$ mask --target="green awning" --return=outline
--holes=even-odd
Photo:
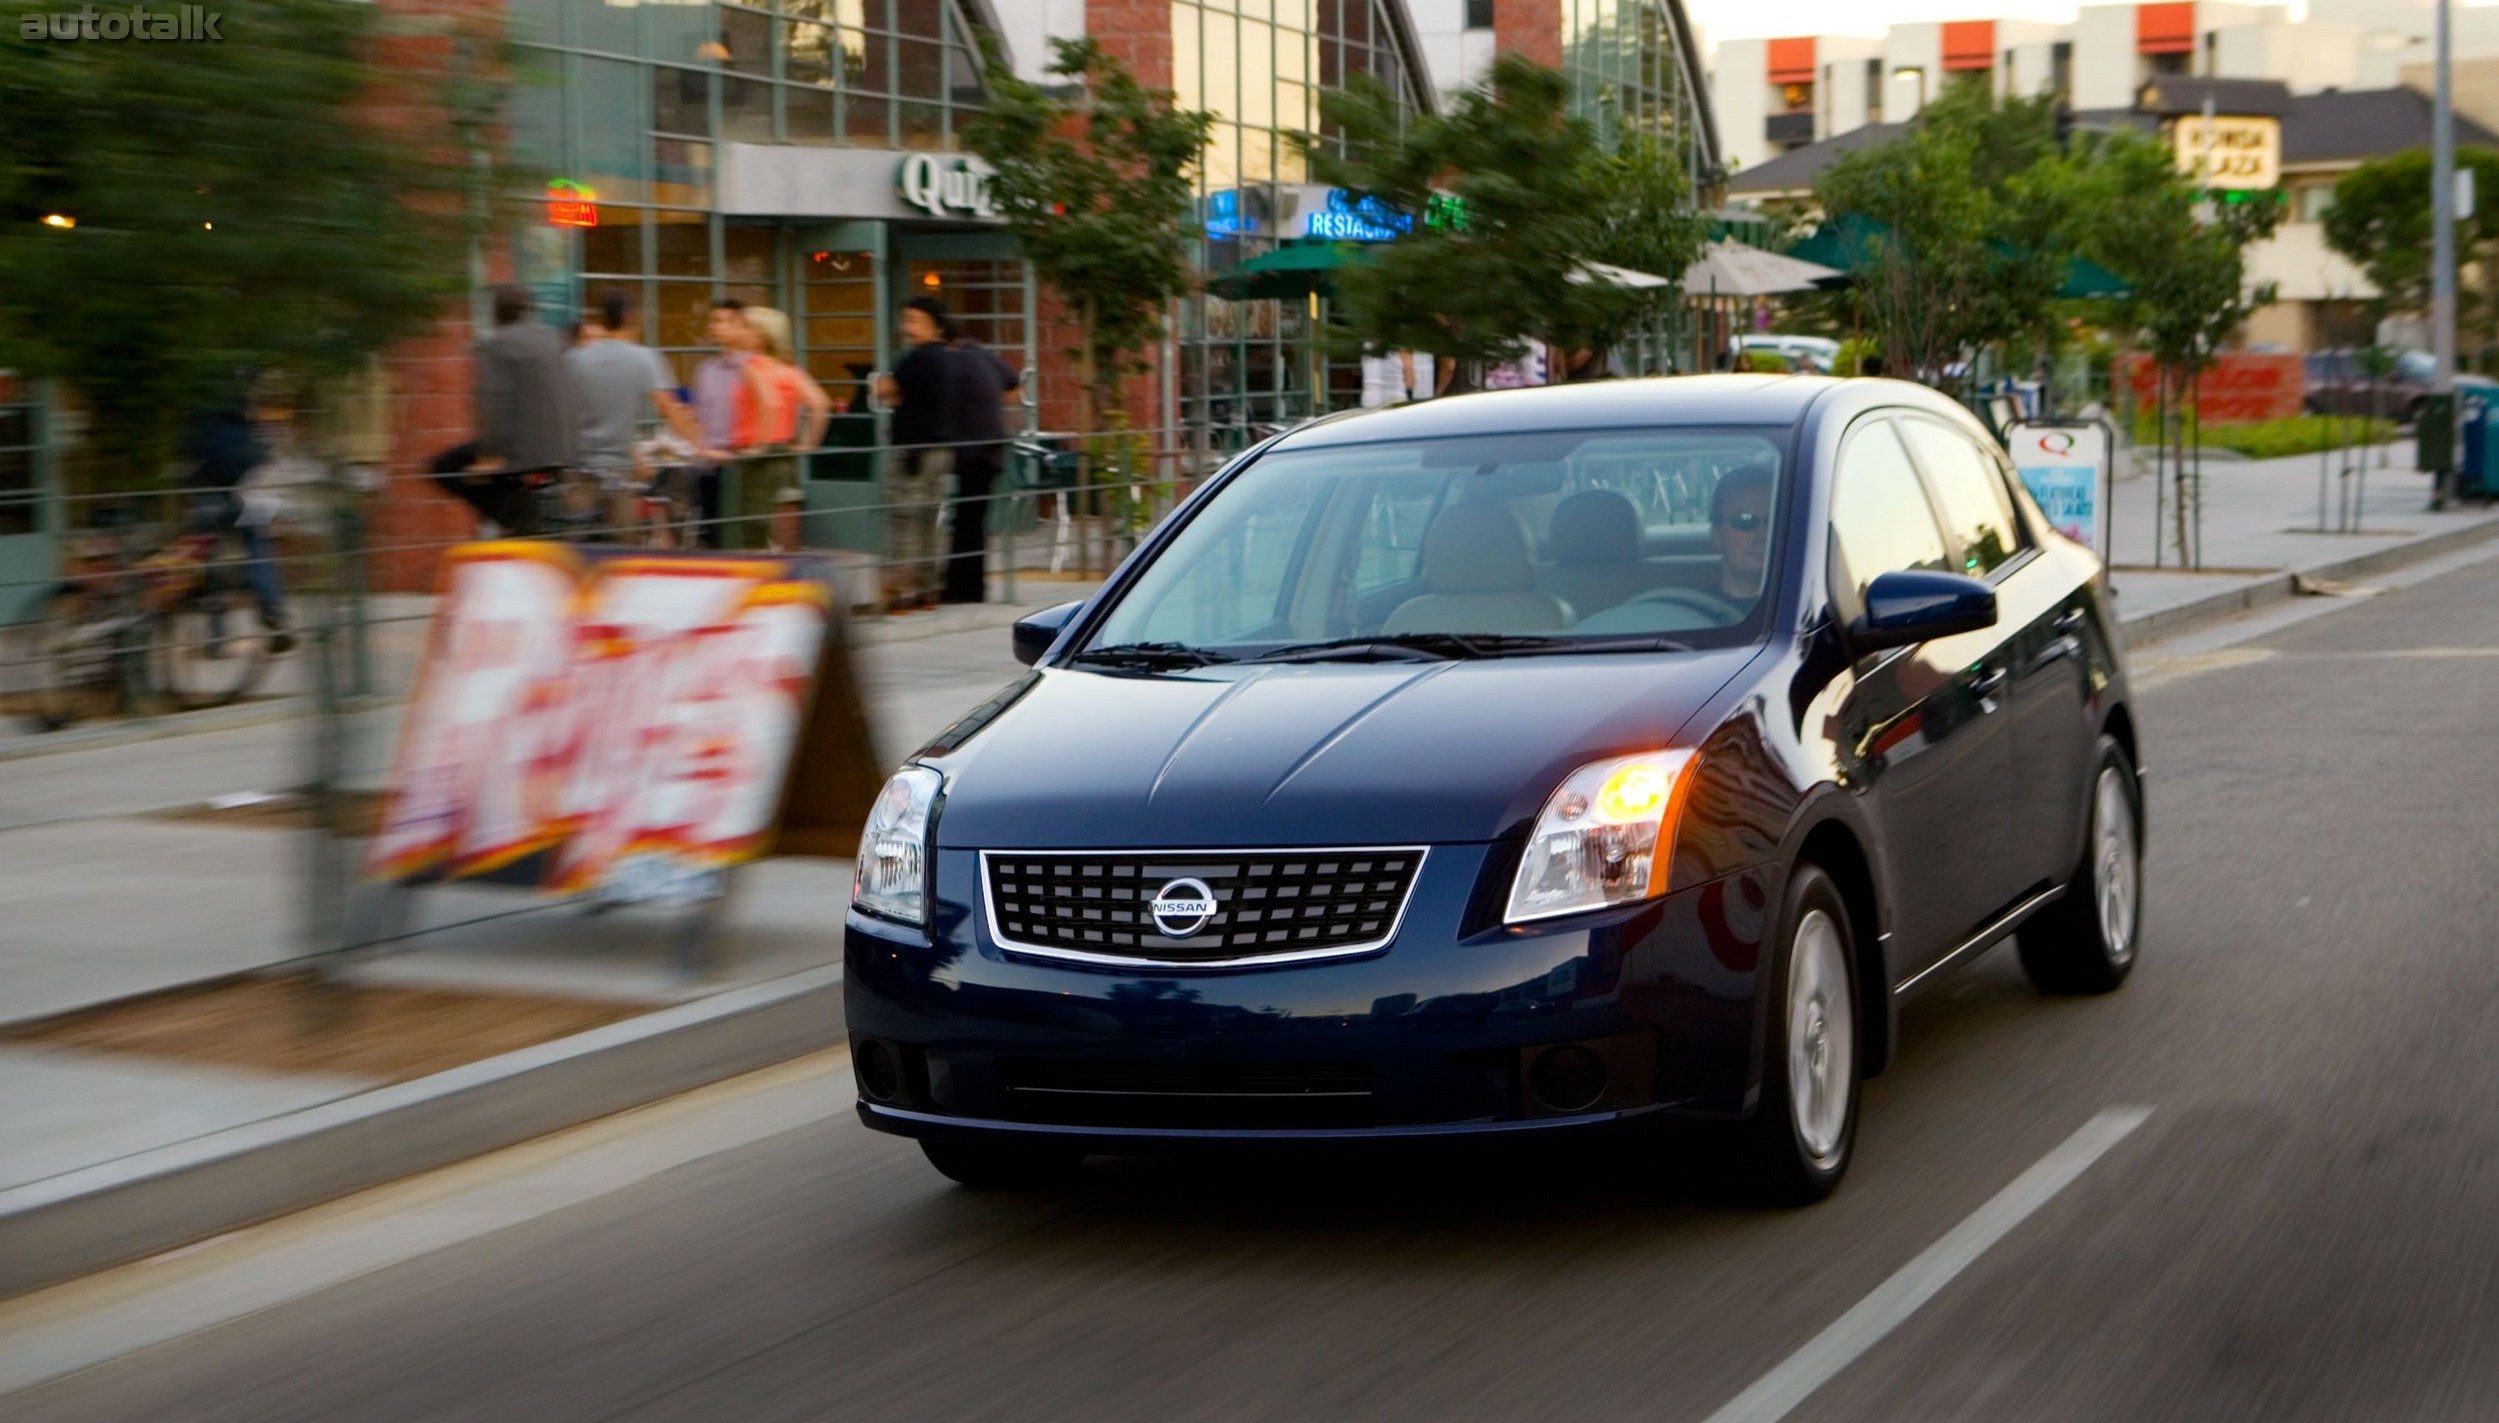
[[[1839,269],[1853,275],[1871,262],[1873,239],[1889,236],[1890,228],[1884,223],[1853,213],[1825,220],[1816,231],[1787,250],[1790,257]],[[2116,274],[2079,256],[2069,260],[2064,280],[2056,296],[2062,299],[2107,298],[2131,295],[2131,285]],[[2008,243],[1993,243],[1997,250],[2010,254],[2015,251]]]
[[[1333,272],[1348,263],[1367,259],[1360,244],[1340,242],[1292,242],[1279,247],[1207,280],[1207,291],[1230,300],[1259,299],[1295,299],[1314,294],[1333,295]]]

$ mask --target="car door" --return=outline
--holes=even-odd
[[[2011,736],[2001,708],[2006,678],[1998,629],[1984,629],[1858,658],[1851,688],[1838,704],[1832,738],[1845,782],[1865,787],[1876,808],[1894,902],[1895,972],[1911,977],[1949,953],[2006,901],[2010,877],[2002,851],[2010,823]],[[1953,570],[1961,557],[1946,537],[1930,496],[1893,419],[1879,414],[1859,421],[1840,448],[1831,504],[1832,602],[1844,624],[1863,614],[1866,588],[1879,573],[1913,569]]]
[[[2044,557],[2018,513],[2003,460],[1973,434],[1936,419],[1908,415],[1900,425],[1925,475],[1965,573],[1988,581],[1996,590],[2004,664],[2012,676],[2007,692],[2012,761],[2006,895],[2022,895],[2064,878],[2076,862],[2082,802],[2093,733],[2088,716],[2087,659],[2082,648],[2089,611],[2088,591],[2069,561]]]

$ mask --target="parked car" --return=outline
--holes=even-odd
[[[1791,372],[1813,374],[1832,374],[1841,344],[1829,338],[1781,333],[1752,333],[1737,337],[1731,345],[1731,353],[1742,351],[1765,352],[1778,355],[1786,361]]]
[[[919,1140],[936,1169],[975,1186],[1062,1176],[1088,1155],[1513,1141],[1699,1124],[1767,1201],[1807,1202],[1839,1183],[1857,1139],[1859,1082],[1897,1054],[1900,1004],[2010,936],[2042,990],[2091,994],[2120,986],[2137,958],[2143,807],[2126,669],[2096,558],[2052,531],[1984,429],[1953,401],[1909,382],[1731,375],[1501,391],[1327,418],[1279,435],[1236,460],[1190,497],[1094,595],[1018,622],[1012,643],[1031,670],[910,757],[873,806],[846,925],[845,1000],[862,1121]]]
[[[2378,415],[2409,424],[2418,420],[2422,400],[2435,389],[2436,362],[2433,353],[2416,350],[2393,351],[2391,361],[2372,383],[2366,350],[2332,349],[2309,354],[2305,359],[2305,408],[2313,414]],[[2456,377],[2457,388],[2499,389],[2499,382],[2473,373],[2459,372]]]

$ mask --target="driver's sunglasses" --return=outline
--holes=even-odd
[[[1723,521],[1724,526],[1733,530],[1744,532],[1754,532],[1766,527],[1767,514],[1750,511],[1739,511],[1727,515]]]

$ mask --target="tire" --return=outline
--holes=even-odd
[[[1768,985],[1772,996],[1759,1109],[1732,1143],[1733,1184],[1742,1197],[1761,1204],[1793,1207],[1827,1198],[1843,1178],[1853,1151],[1859,1104],[1857,958],[1847,906],[1833,881],[1815,865],[1799,865],[1790,878]]]
[[[2129,759],[2112,737],[2101,736],[2089,784],[2090,816],[2082,855],[2063,896],[2025,922],[2018,931],[2019,958],[2028,977],[2039,991],[2062,995],[2107,993],[2123,984],[2138,957],[2142,893],[2141,853],[2142,819],[2138,784]]]
[[[1083,1153],[1045,1147],[924,1141],[920,1145],[930,1165],[958,1184],[978,1189],[1023,1189],[1058,1184],[1072,1178],[1084,1160]]]
[[[119,710],[122,697],[121,658],[118,637],[91,618],[92,596],[76,587],[63,585],[45,597],[34,621],[33,673],[36,684],[29,697],[30,715],[41,730],[57,730],[85,719],[111,716]]]
[[[238,588],[227,587],[221,570],[211,568],[200,586],[152,623],[155,677],[166,700],[177,710],[199,710],[231,704],[257,687],[273,654],[273,631],[264,627],[248,596]]]

